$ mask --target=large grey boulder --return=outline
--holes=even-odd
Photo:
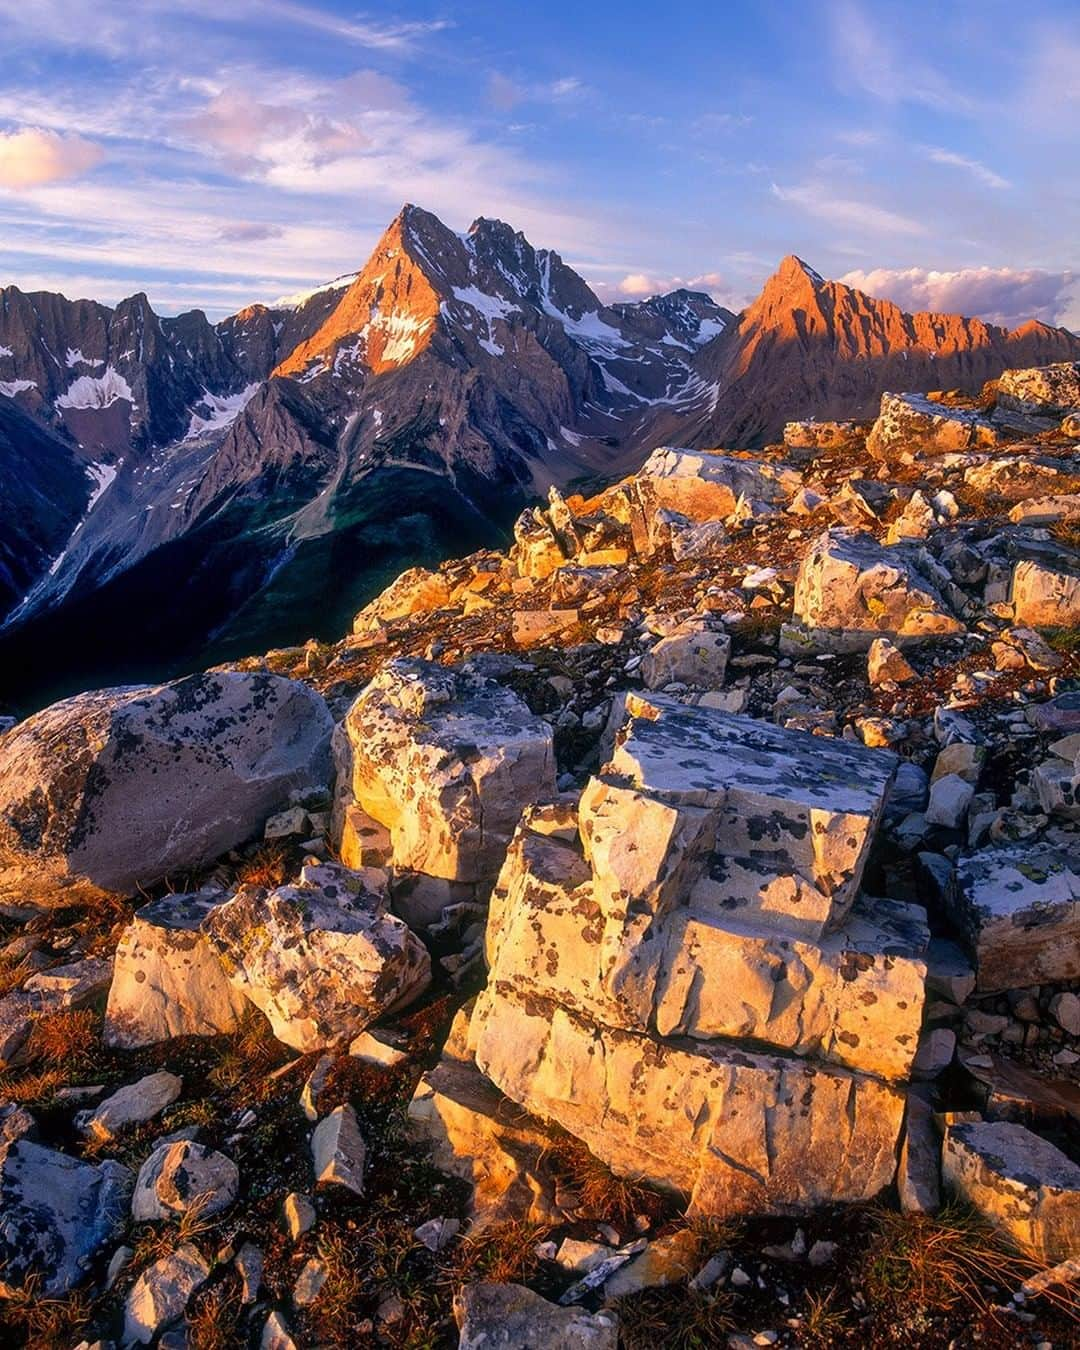
[[[1007,370],[998,379],[998,402],[1004,406],[1024,412],[1060,417],[1080,408],[1080,362],[1064,362],[1042,367]]]
[[[792,625],[784,634],[785,650],[816,649],[841,652],[867,651],[879,635],[906,642],[965,631],[964,624],[951,613],[936,586],[921,573],[910,550],[901,544],[883,548],[872,536],[839,526],[820,535],[801,561],[795,587]]]
[[[376,1019],[416,998],[430,982],[430,957],[422,942],[400,919],[388,912],[384,873],[356,873],[334,864],[304,866],[299,883],[268,891],[256,886],[244,886],[226,903],[210,909],[203,927],[233,986],[265,1014],[279,1040],[304,1053],[349,1041]],[[371,889],[371,877],[382,878],[384,890]]]
[[[482,1283],[464,1286],[455,1299],[454,1313],[460,1329],[459,1350],[616,1350],[618,1343],[618,1317],[611,1310],[589,1313],[581,1309],[559,1307],[523,1286],[512,1284]]]
[[[879,414],[867,437],[866,448],[875,458],[883,459],[920,453],[935,454],[990,447],[1000,442],[1001,434],[989,420],[975,411],[954,408],[930,400],[923,395],[914,393],[886,393],[882,395]]]
[[[26,719],[0,738],[0,902],[47,908],[92,902],[106,895],[128,895],[173,873],[197,869],[262,831],[266,818],[290,803],[292,797],[327,787],[330,772],[329,747],[333,721],[323,699],[304,685],[267,674],[198,674],[164,686],[120,688],[82,694],[56,704]]]
[[[61,1298],[84,1278],[92,1260],[109,1241],[119,1237],[126,1223],[133,1178],[128,1169],[111,1160],[96,1167],[22,1137],[0,1149],[0,1295],[12,1297],[34,1278],[39,1297]]]

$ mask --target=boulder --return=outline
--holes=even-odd
[[[551,728],[514,694],[479,674],[448,669],[417,660],[392,660],[355,701],[344,723],[349,752],[339,758],[339,772],[347,776],[355,803],[391,832],[394,866],[453,881],[472,883],[493,880],[524,805],[555,790],[555,766]]]
[[[450,602],[450,590],[446,579],[442,574],[415,566],[405,571],[358,614],[353,622],[353,634],[365,636],[377,633],[387,625],[415,614],[430,612],[447,606]]]
[[[279,1040],[304,1053],[350,1041],[371,1022],[417,997],[430,982],[430,959],[424,945],[400,919],[388,912],[386,890],[374,890],[370,882],[383,874],[352,872],[335,864],[308,864],[302,870],[299,882],[269,891],[257,886],[244,886],[228,901],[209,910],[203,929],[233,986],[265,1014]]]
[[[793,613],[794,631],[784,634],[789,647],[844,652],[868,650],[878,636],[909,641],[965,631],[963,623],[951,614],[936,587],[921,574],[912,555],[903,546],[883,547],[868,535],[838,527],[821,534],[801,561],[795,587]]]
[[[856,421],[823,421],[806,420],[786,423],[783,433],[784,445],[794,449],[835,450],[861,450],[865,445],[867,424]]]
[[[482,1283],[464,1286],[455,1298],[454,1311],[460,1331],[459,1350],[618,1350],[618,1318],[612,1310],[589,1313],[577,1308],[558,1307],[522,1285]]]
[[[1051,1265],[1074,1257],[1080,1248],[1080,1168],[1056,1147],[1023,1126],[1015,1123],[984,1121],[952,1124],[946,1131],[942,1162],[945,1185],[1042,1262]]]
[[[914,1089],[908,1096],[904,1132],[897,1172],[897,1187],[901,1210],[905,1213],[936,1214],[941,1202],[941,1141],[935,1126],[933,1112],[927,1100]]]
[[[1062,546],[1055,561],[1045,558],[1024,558],[1017,562],[1013,570],[1010,598],[1016,623],[1036,627],[1074,627],[1080,624],[1080,555]]]
[[[1006,370],[999,376],[997,387],[997,399],[1000,405],[1020,411],[1059,418],[1080,408],[1080,362],[1064,362],[1036,368]]]
[[[1000,443],[1001,434],[989,419],[973,411],[955,408],[931,401],[919,393],[883,393],[879,413],[867,437],[866,448],[877,459],[889,459],[902,455],[935,454],[993,447]]]
[[[210,1216],[228,1208],[236,1198],[239,1186],[239,1172],[234,1162],[226,1156],[195,1142],[184,1139],[159,1144],[139,1170],[132,1199],[132,1217],[137,1222],[168,1219],[183,1214],[196,1207],[201,1215]]]
[[[236,1032],[248,1000],[228,979],[215,950],[201,930],[202,921],[226,898],[224,891],[211,890],[194,893],[167,895],[138,909],[119,940],[105,1017],[104,1038],[107,1045],[130,1049],[187,1035],[204,1036],[227,1035]]]
[[[584,816],[607,815],[609,824],[601,831],[598,821],[582,821],[586,852],[609,845],[611,863],[622,871],[617,884],[631,893],[663,876],[669,887],[680,883],[673,870],[680,854],[685,855],[695,904],[745,922],[774,925],[811,939],[840,924],[856,898],[865,862],[897,762],[891,753],[779,727],[747,717],[686,705],[661,695],[629,694],[610,762],[581,805]],[[638,848],[620,847],[620,831],[631,830],[624,837]]]
[[[884,684],[903,684],[917,678],[917,674],[905,656],[888,638],[880,637],[872,641],[868,650],[868,681],[874,687]]]
[[[192,1243],[184,1243],[170,1254],[155,1261],[140,1274],[132,1286],[125,1302],[123,1340],[124,1345],[149,1344],[157,1334],[182,1316],[192,1296],[207,1281],[211,1267]]]
[[[104,1246],[120,1237],[126,1225],[133,1178],[128,1169],[109,1159],[96,1167],[22,1137],[0,1147],[0,1296],[14,1297],[32,1280],[39,1298],[61,1298],[85,1278],[91,1262]]]
[[[896,1167],[895,1151],[904,1108],[903,1091],[876,1078],[721,1043],[664,1040],[603,1026],[538,997],[523,997],[490,983],[479,999],[474,1017],[477,1066],[509,1097],[540,1118],[556,1122],[578,1138],[617,1174],[639,1178],[672,1192],[689,1195],[692,1213],[715,1214],[800,1211],[823,1203],[868,1200],[890,1184]]]
[[[311,1147],[316,1184],[326,1184],[340,1186],[359,1196],[363,1194],[363,1175],[366,1158],[366,1146],[360,1131],[355,1109],[350,1105],[345,1104],[336,1108],[318,1124],[312,1134]]]
[[[642,659],[640,673],[646,688],[657,689],[674,682],[710,689],[722,688],[731,646],[730,636],[703,619],[695,618],[678,625],[671,633],[661,639]]]
[[[959,859],[949,893],[950,909],[976,959],[978,992],[987,994],[1038,983],[1059,983],[1080,978],[1080,870],[1077,866],[1078,850],[1074,839],[1067,848],[1044,842],[985,849]]]
[[[1061,493],[1026,499],[1016,504],[1009,512],[1009,519],[1014,523],[1032,526],[1044,526],[1080,518],[1080,493]]]
[[[161,687],[134,687],[86,693],[64,700],[24,720],[0,742],[0,901],[42,907],[93,903],[107,895],[127,896],[174,873],[198,870],[236,845],[261,834],[266,818],[289,804],[290,797],[325,788],[330,773],[329,750],[332,719],[323,699],[307,686],[271,675],[232,673],[195,675]]]
[[[546,514],[538,508],[527,508],[514,523],[514,543],[509,556],[519,576],[543,581],[568,560],[555,530]]]

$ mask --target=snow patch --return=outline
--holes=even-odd
[[[36,382],[29,380],[15,380],[11,381],[0,381],[0,396],[12,398],[19,393],[37,387]]]
[[[188,440],[229,427],[237,418],[260,387],[258,382],[253,382],[236,394],[223,396],[214,394],[207,390],[195,407],[207,409],[204,415],[193,411],[188,430],[183,439]]]
[[[120,460],[115,466],[99,462],[87,464],[84,469],[94,485],[87,503],[86,514],[90,512],[96,503],[116,479],[119,468],[124,461]]]
[[[702,345],[720,335],[726,328],[726,322],[721,319],[703,319],[700,323],[695,340],[696,344]]]
[[[359,271],[348,274],[344,274],[327,283],[309,290],[280,297],[271,303],[270,308],[277,309],[298,309],[313,298],[321,294],[347,288],[360,276]]]
[[[126,380],[111,365],[106,368],[105,374],[99,377],[81,376],[74,381],[65,393],[55,400],[55,407],[70,409],[104,409],[121,400],[127,400],[134,408],[135,402],[132,391]]]
[[[0,345],[0,358],[13,356],[14,354],[12,349],[1,344]]]
[[[99,368],[105,364],[103,360],[89,358],[84,355],[81,349],[76,349],[68,348],[66,352],[66,365],[70,369],[80,364],[85,365],[93,369]]]

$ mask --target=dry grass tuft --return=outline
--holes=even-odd
[[[243,1343],[239,1325],[242,1311],[238,1276],[231,1272],[223,1281],[199,1292],[193,1299],[186,1316],[187,1343],[190,1350],[228,1350]]]
[[[57,1090],[67,1084],[67,1073],[56,1069],[49,1069],[31,1074],[23,1074],[19,1073],[0,1075],[0,1100],[22,1105],[41,1104],[49,1102],[54,1096]]]
[[[834,1287],[820,1294],[807,1293],[801,1328],[803,1343],[808,1346],[825,1348],[842,1343],[851,1330],[847,1310],[838,1305],[840,1298],[839,1291]]]
[[[862,1278],[871,1303],[898,1303],[931,1313],[945,1313],[962,1303],[981,1310],[990,1302],[985,1286],[992,1285],[1000,1290],[1018,1287],[1034,1265],[1016,1252],[976,1214],[959,1205],[949,1205],[936,1216],[900,1213],[882,1209],[873,1214],[870,1241],[863,1260]]]
[[[246,1012],[240,1028],[227,1042],[215,1067],[208,1075],[209,1081],[218,1089],[231,1090],[250,1078],[263,1076],[284,1059],[285,1047],[274,1037],[269,1021],[259,1010],[252,1008]]]
[[[487,1225],[468,1234],[463,1240],[452,1247],[449,1264],[445,1269],[445,1278],[456,1288],[471,1281],[512,1282],[526,1282],[537,1271],[539,1260],[536,1247],[545,1240],[551,1230],[549,1226],[518,1220],[509,1220]]]
[[[239,865],[236,872],[237,884],[248,884],[268,888],[280,886],[288,879],[288,867],[289,845],[281,841],[271,841],[258,846],[250,857]]]
[[[14,1333],[13,1343],[49,1350],[77,1344],[81,1338],[79,1334],[91,1319],[90,1299],[84,1291],[78,1291],[64,1298],[45,1298],[38,1295],[40,1279],[34,1276],[23,1288],[3,1302],[4,1326],[9,1334]]]
[[[653,1219],[659,1218],[664,1208],[664,1201],[657,1193],[636,1179],[617,1176],[576,1139],[566,1136],[555,1141],[544,1156],[545,1163],[580,1197],[578,1212],[582,1217],[608,1222],[617,1227],[631,1227],[636,1216],[644,1214]]]
[[[52,1067],[72,1073],[88,1068],[92,1065],[98,1042],[98,1014],[91,1009],[63,1011],[42,1016],[34,1021],[29,1044],[30,1053]]]
[[[621,1337],[620,1344],[624,1350],[709,1350],[726,1345],[728,1334],[737,1327],[732,1312],[734,1300],[727,1292],[695,1292],[683,1287],[672,1286],[647,1290],[616,1300],[614,1306],[619,1313]]]

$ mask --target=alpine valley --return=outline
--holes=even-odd
[[[598,487],[635,470],[657,445],[759,447],[778,439],[788,418],[872,417],[885,390],[978,389],[1005,369],[1080,359],[1080,336],[1033,321],[1009,332],[974,318],[911,313],[820,276],[794,256],[785,258],[753,304],[736,316],[702,293],[682,289],[633,304],[605,305],[555,251],[537,248],[502,221],[481,218],[462,236],[411,204],[391,223],[364,268],[304,297],[249,307],[213,326],[200,311],[160,318],[142,293],[109,307],[50,293],[0,289],[0,483],[6,521],[0,547],[0,699],[25,708],[89,685],[168,675],[281,643],[340,634],[359,608],[405,568],[505,542],[513,517],[552,487]]]

